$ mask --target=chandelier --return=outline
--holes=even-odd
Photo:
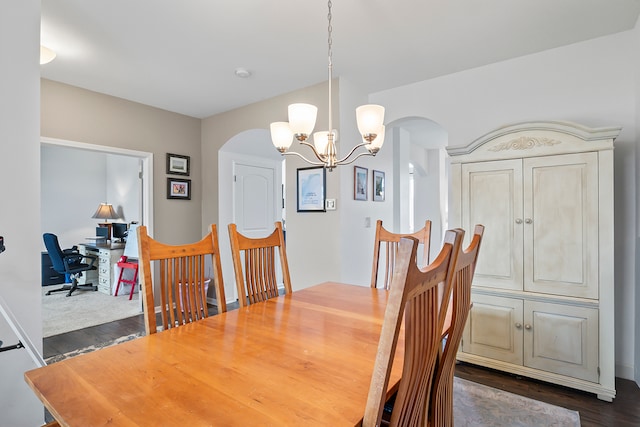
[[[313,145],[307,141],[315,125],[317,113],[317,107],[311,104],[297,103],[288,106],[288,114],[289,122],[275,122],[270,125],[272,142],[278,151],[284,155],[295,155],[312,165],[322,166],[332,171],[336,166],[348,164],[365,155],[375,156],[382,146],[384,141],[385,126],[383,125],[384,115],[384,107],[377,105],[364,105],[357,108],[356,113],[357,124],[359,132],[362,136],[362,142],[354,146],[345,157],[337,159],[336,143],[338,139],[337,131],[332,127],[332,41],[332,1],[328,0],[328,9],[328,109],[329,130],[313,133]],[[312,151],[317,160],[310,160],[295,151],[288,151],[293,141],[294,137],[300,144],[308,146]],[[364,147],[367,151],[361,151],[354,156],[359,147]]]

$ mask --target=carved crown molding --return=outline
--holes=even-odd
[[[489,148],[489,151],[497,152],[507,150],[524,150],[531,149],[536,147],[545,146],[551,146],[556,145],[561,143],[561,141],[545,137],[541,137],[521,136],[521,137],[499,144],[493,147]]]

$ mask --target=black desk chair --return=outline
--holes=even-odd
[[[54,292],[64,291],[68,291],[67,296],[71,296],[76,289],[81,290],[86,290],[97,291],[97,286],[90,284],[78,285],[77,280],[83,272],[98,269],[94,264],[98,257],[81,255],[75,246],[70,249],[62,250],[59,245],[57,236],[46,232],[43,236],[44,243],[52,263],[53,269],[60,274],[68,274],[72,280],[72,284],[65,284],[63,287],[49,291],[45,295],[49,295]],[[80,262],[85,258],[91,261],[89,264]]]

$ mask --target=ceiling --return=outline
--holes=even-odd
[[[99,2],[82,0],[42,0],[41,42],[59,55],[54,61],[41,67],[42,77],[198,118],[203,118],[324,81],[327,77],[327,3],[319,0],[239,0],[112,0]],[[367,94],[585,40],[632,29],[640,12],[639,0],[337,0],[333,5],[333,51],[334,77],[341,76],[359,85]],[[235,68],[249,69],[251,76],[243,79],[235,76]]]

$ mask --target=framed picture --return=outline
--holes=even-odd
[[[373,201],[385,201],[385,173],[381,171],[373,170]]]
[[[167,178],[167,199],[174,199],[191,200],[191,180],[189,179]]]
[[[357,166],[354,166],[354,200],[367,200],[367,190],[368,170],[369,169]]]
[[[171,153],[167,153],[166,166],[167,171],[165,172],[168,174],[172,174],[190,176],[190,157]]]
[[[325,212],[326,186],[326,169],[322,167],[305,168],[297,169],[297,212]]]

